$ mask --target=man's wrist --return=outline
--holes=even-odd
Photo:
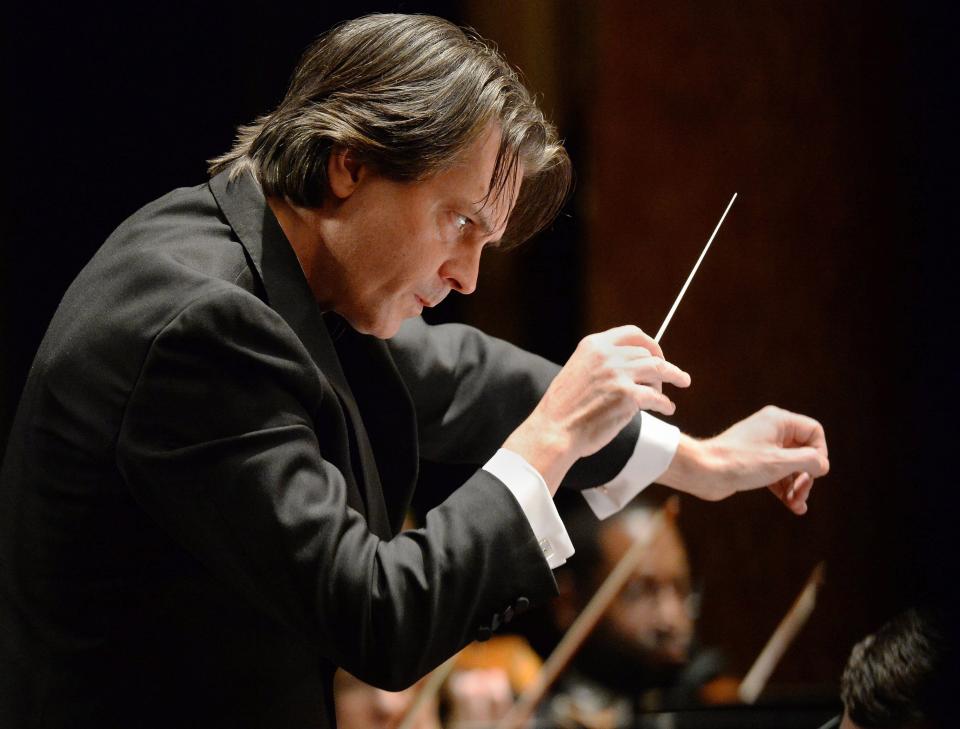
[[[545,482],[551,495],[555,494],[561,482],[576,460],[568,439],[562,437],[549,428],[539,428],[528,419],[512,433],[502,447],[520,455],[539,473]]]
[[[674,458],[682,434],[677,427],[656,417],[648,412],[640,411],[640,430],[632,454],[623,468],[613,479],[601,485],[581,491],[584,498],[598,519],[605,519],[622,509],[634,498],[652,483],[658,482]]]
[[[555,568],[563,564],[575,551],[557,511],[548,488],[540,473],[520,455],[503,447],[482,468],[500,480],[514,496],[528,521],[549,566]]]
[[[704,475],[710,473],[710,451],[705,441],[698,440],[682,433],[673,459],[665,472],[657,479],[659,483],[680,491],[692,494],[701,498],[709,499],[709,492],[704,488],[705,482]]]

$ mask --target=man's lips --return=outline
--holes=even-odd
[[[431,308],[437,305],[443,300],[444,296],[440,296],[435,300],[431,302],[431,301],[415,293],[415,298],[422,307]]]

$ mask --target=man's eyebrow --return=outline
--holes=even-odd
[[[494,231],[492,224],[484,211],[484,207],[481,202],[480,207],[474,207],[473,216],[485,235],[492,235]]]
[[[488,236],[492,236],[494,232],[493,227],[489,219],[483,210],[483,207],[479,207],[474,209],[474,216],[484,235]],[[486,242],[485,247],[490,248],[498,248],[502,241],[502,237],[495,240],[490,240]]]

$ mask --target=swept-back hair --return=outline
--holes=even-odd
[[[332,149],[348,149],[384,176],[397,181],[420,181],[451,165],[492,122],[500,125],[501,140],[495,167],[484,203],[496,197],[524,171],[519,196],[503,239],[503,245],[520,243],[550,223],[563,205],[571,185],[570,162],[553,125],[548,122],[516,74],[494,47],[472,31],[433,16],[376,14],[345,22],[324,34],[308,48],[294,72],[288,91],[277,109],[240,128],[233,149],[208,163],[211,176],[228,169],[233,178],[248,170],[254,174],[267,195],[282,196],[301,206],[319,207],[328,193],[327,165]]]

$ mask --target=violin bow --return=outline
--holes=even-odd
[[[814,608],[818,591],[824,582],[825,562],[819,562],[813,570],[800,593],[789,610],[771,636],[738,688],[738,697],[744,704],[753,704],[761,694],[768,680],[785,652],[809,618]]]
[[[412,729],[420,713],[427,702],[437,696],[441,687],[452,671],[459,655],[459,652],[449,658],[430,673],[428,678],[404,713],[401,720],[396,729]]]

